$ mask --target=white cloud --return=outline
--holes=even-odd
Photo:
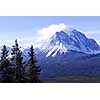
[[[32,43],[34,47],[38,47],[42,44],[41,43],[45,42],[45,40],[50,38],[52,36],[57,32],[61,31],[65,31],[65,32],[71,29],[73,29],[72,26],[68,25],[63,24],[65,23],[61,23],[59,24],[54,24],[47,27],[43,28],[39,30],[37,30],[36,34],[32,36],[30,36],[30,35],[26,37],[22,36],[24,37],[20,36],[21,37],[17,38],[19,43],[20,43],[21,46],[26,48],[31,46]],[[100,43],[100,31],[86,31],[88,32],[83,32],[87,37],[92,38],[96,40],[99,45]],[[14,40],[4,40],[6,41],[2,40],[0,42],[1,45],[5,43],[5,44],[9,45],[14,44]],[[32,34],[33,32],[34,31],[31,32],[31,31],[29,32],[28,33],[32,32],[30,33]],[[22,35],[22,32],[21,33]]]
[[[41,40],[42,42],[47,39],[48,39],[52,36],[57,32],[61,31],[65,31],[65,32],[69,30],[73,29],[72,26],[68,25],[63,24],[65,23],[61,23],[59,24],[54,24],[47,27],[41,29],[37,31],[37,34],[35,44],[39,44],[37,45],[41,44]],[[88,38],[92,38],[96,40],[99,45],[100,43],[99,39],[100,41],[100,35],[99,37],[100,31],[86,31],[88,32],[83,32]]]
[[[49,38],[55,34],[55,33],[63,30],[63,31],[69,29],[70,26],[64,25],[66,24],[60,23],[62,24],[54,24],[49,26],[45,28],[40,29],[38,32],[38,39],[36,40],[44,40]]]

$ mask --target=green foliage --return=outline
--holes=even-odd
[[[5,45],[4,45],[2,49],[1,50],[1,54],[0,67],[0,72],[2,77],[0,77],[2,83],[3,82],[13,82],[14,81],[14,77],[13,74],[14,76],[14,71],[12,67],[11,69],[11,66],[9,65],[11,65],[9,60],[8,57],[8,51]]]
[[[12,54],[11,62],[12,60],[12,65],[15,69],[15,74],[16,82],[24,82],[24,73],[23,60],[22,53],[20,49],[21,49],[21,46],[20,48],[16,39],[15,41],[15,45],[13,46],[11,56]]]
[[[38,77],[39,73],[40,74],[41,69],[40,68],[36,66],[36,62],[37,62],[35,58],[33,46],[32,44],[29,52],[29,59],[28,64],[27,77],[27,82],[31,82],[29,83],[36,82],[40,82],[39,78]]]
[[[8,54],[9,52],[4,44],[3,48],[1,49],[1,53],[0,68],[0,82],[9,83],[26,83],[24,82],[33,83],[40,82],[39,77],[38,79],[38,74],[39,76],[41,69],[40,71],[40,67],[37,67],[36,63],[38,62],[36,61],[33,47],[32,45],[29,51],[29,60],[27,64],[26,63],[27,67],[27,70],[24,69],[25,65],[26,62],[23,62],[23,58],[21,48],[18,43],[16,39],[15,41],[15,45],[12,46],[12,48],[11,57],[9,58]]]

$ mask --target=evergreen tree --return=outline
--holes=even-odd
[[[15,76],[16,82],[25,82],[24,75],[24,70],[23,63],[24,65],[23,60],[22,53],[21,49],[20,51],[21,47],[20,48],[16,39],[15,41],[15,45],[13,47],[11,55],[12,55],[11,62],[12,60],[12,65],[15,69]]]
[[[40,68],[36,66],[37,61],[36,61],[34,52],[33,45],[31,45],[31,47],[29,51],[29,59],[28,64],[27,77],[27,82],[31,83],[40,82],[39,77],[38,79],[38,75],[40,74],[41,69]]]
[[[1,78],[1,82],[8,82],[6,83],[14,81],[13,80],[13,76],[14,72],[13,74],[13,68],[11,68],[11,66],[9,65],[11,65],[9,60],[8,57],[8,51],[5,45],[4,45],[2,49],[1,50],[1,54],[0,67]]]

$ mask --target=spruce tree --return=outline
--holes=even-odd
[[[13,82],[13,77],[14,73],[13,72],[13,68],[11,68],[10,64],[11,66],[8,56],[8,52],[9,52],[6,47],[5,44],[1,50],[1,54],[0,67],[1,79],[2,77],[1,82],[8,82],[6,83],[11,82]]]
[[[21,46],[20,48],[16,39],[15,41],[15,45],[13,46],[11,56],[12,54],[11,62],[12,60],[12,65],[15,69],[15,76],[16,82],[19,82],[17,83],[21,82],[25,82],[24,75],[24,70],[23,63],[23,59],[22,55]]]
[[[28,53],[29,55],[28,67],[27,74],[27,82],[32,83],[40,82],[39,77],[38,79],[38,75],[40,74],[41,69],[40,68],[36,66],[37,61],[36,61],[34,52],[33,45],[31,45],[31,47]]]

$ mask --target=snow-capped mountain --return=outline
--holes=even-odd
[[[42,48],[40,48],[43,53],[46,53],[46,57],[53,56],[54,56],[58,54],[64,54],[70,51],[74,51],[86,53],[88,54],[97,53],[99,52],[100,54],[100,49],[98,45],[95,40],[87,38],[84,34],[80,32],[75,29],[71,29],[73,28],[70,29],[65,32],[63,31],[57,32],[47,41],[40,47]]]

